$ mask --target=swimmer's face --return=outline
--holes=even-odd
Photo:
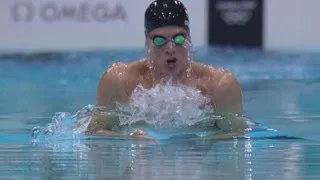
[[[175,27],[169,26],[171,27],[164,27],[158,28],[149,33],[146,39],[146,44],[148,51],[148,57],[152,64],[155,71],[159,73],[163,76],[168,75],[172,75],[176,76],[182,73],[187,69],[188,65],[188,61],[190,57],[190,36],[188,32],[184,29],[180,27]]]

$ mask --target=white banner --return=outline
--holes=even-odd
[[[264,37],[264,45],[265,49],[270,50],[286,50],[291,51],[295,50],[302,51],[320,51],[320,22],[317,17],[320,17],[320,1],[318,0],[265,0]]]
[[[143,48],[144,44],[144,13],[151,0],[1,0],[0,3],[0,51],[33,51],[62,50],[77,50],[115,48]],[[194,46],[205,45],[207,40],[207,9],[206,0],[183,0],[189,11],[191,22],[191,30]]]

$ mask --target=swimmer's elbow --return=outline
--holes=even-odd
[[[94,135],[98,135],[113,136],[119,136],[123,135],[121,133],[109,130],[99,129],[99,130],[92,132],[86,134]]]
[[[87,134],[92,135],[101,130],[102,130],[102,126],[101,128],[98,123],[95,119],[92,119],[87,127],[86,131],[84,132]]]
[[[86,134],[91,135],[98,135],[115,136],[120,136],[121,134],[120,132],[114,131],[108,126],[110,126],[110,122],[107,121],[109,120],[98,118],[94,119],[92,119],[88,126],[86,131],[85,132]]]
[[[105,132],[112,132],[112,130],[107,129],[103,127],[96,125],[94,124],[96,123],[90,123],[88,126],[86,132],[85,130],[85,134],[91,135],[102,134],[108,134]]]
[[[108,115],[94,115],[91,119],[86,131],[87,134],[92,134],[102,130],[111,131],[114,127],[119,125],[119,120],[116,116]]]
[[[216,121],[216,127],[220,130],[224,132],[238,132],[243,133],[249,128],[249,124],[247,122],[244,118],[239,118],[231,119],[233,118],[224,119],[224,118]]]

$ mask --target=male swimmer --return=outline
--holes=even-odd
[[[154,0],[148,7],[145,12],[145,43],[147,50],[147,54],[146,58],[126,64],[121,62],[113,64],[104,74],[99,83],[97,91],[97,106],[102,106],[107,110],[111,110],[115,107],[117,103],[126,103],[130,100],[131,94],[138,85],[142,85],[144,88],[149,89],[159,84],[166,83],[169,79],[172,84],[182,84],[199,90],[202,94],[210,99],[209,105],[213,108],[216,114],[225,117],[215,121],[215,127],[220,132],[205,138],[230,138],[244,133],[248,126],[245,120],[241,118],[243,114],[242,97],[242,93],[239,85],[236,79],[231,72],[193,61],[190,57],[190,49],[191,39],[189,25],[189,17],[185,6],[179,0]],[[116,116],[96,115],[92,119],[87,129],[87,133],[100,135],[119,136],[123,135],[118,130],[113,128],[119,125],[119,121]],[[131,133],[131,136],[139,138],[148,138],[148,134],[142,129],[138,129]],[[234,119],[232,117],[239,117]]]

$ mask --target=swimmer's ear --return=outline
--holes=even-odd
[[[188,39],[190,43],[192,43],[191,36],[189,32],[187,35],[187,39]]]
[[[146,38],[145,43],[145,49],[150,50],[150,49],[152,45],[151,46],[152,42],[150,41],[151,40]]]
[[[146,35],[145,42],[145,48],[148,48],[150,41],[150,40]]]

